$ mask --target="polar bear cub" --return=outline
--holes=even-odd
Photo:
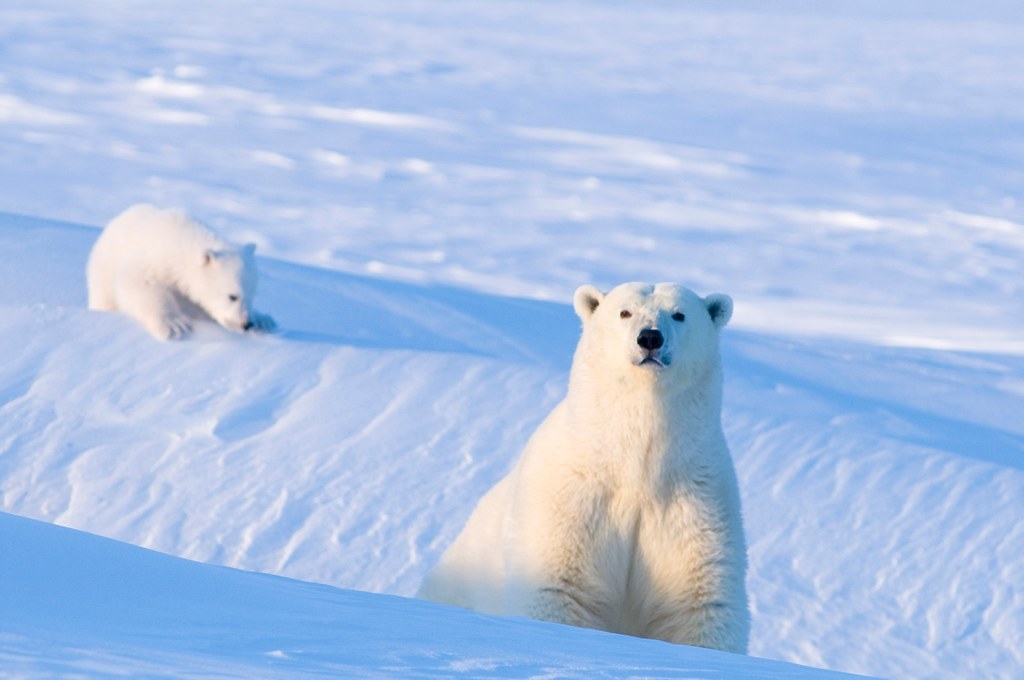
[[[605,294],[588,285],[575,292],[574,307],[582,322],[582,332],[572,365],[567,395],[533,434],[512,471],[482,498],[463,530],[422,584],[418,597],[494,614],[521,616],[745,654],[750,630],[745,584],[746,552],[737,480],[720,422],[722,387],[719,333],[732,316],[732,299],[717,293],[702,298],[680,285],[628,283]]]
[[[228,244],[209,229],[182,212],[160,209],[144,203],[131,207],[111,221],[103,231],[92,249],[87,266],[88,306],[92,310],[119,311],[133,316],[157,339],[164,340],[183,337],[191,331],[193,319],[208,317],[226,329],[237,332],[274,330],[275,324],[271,317],[251,309],[257,282],[253,243],[240,247]]]

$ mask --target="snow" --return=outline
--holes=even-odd
[[[1011,677],[1024,666],[1024,421],[1024,201],[1024,13],[1017,2],[759,3],[457,2],[128,3],[9,0],[0,11],[0,511],[0,580],[0,667],[21,675],[297,676],[328,672],[363,675],[784,677],[826,674],[764,659],[887,677]],[[493,619],[407,600],[482,495],[509,467],[533,428],[562,396],[578,326],[568,301],[580,282],[607,287],[634,279],[679,281],[699,291],[733,294],[737,313],[724,335],[725,427],[740,475],[749,545],[753,627],[750,659],[531,622]],[[186,342],[157,344],[129,318],[85,310],[84,265],[99,226],[140,200],[187,208],[234,240],[257,242],[262,285],[256,303],[283,328],[277,336],[240,338],[207,326]]]
[[[5,545],[18,545],[18,552],[0,554],[0,574],[19,588],[6,590],[0,608],[6,628],[0,635],[0,661],[7,676],[107,676],[256,678],[347,677],[636,677],[719,678],[724,677],[805,678],[851,677],[736,655],[523,620],[489,618],[420,601],[353,591],[191,562],[91,535],[0,513],[0,535]],[[443,621],[446,640],[438,640],[438,625]]]

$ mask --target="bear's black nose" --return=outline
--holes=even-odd
[[[656,329],[643,329],[638,335],[637,342],[639,346],[647,350],[656,350],[663,346],[664,342],[664,338],[661,332]]]

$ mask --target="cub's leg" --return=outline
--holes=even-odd
[[[114,287],[114,274],[108,269],[109,263],[102,257],[102,253],[93,253],[90,257],[87,270],[88,309],[102,311],[117,311]]]
[[[119,310],[132,316],[157,339],[165,340],[182,338],[191,332],[192,326],[190,319],[182,310],[172,289],[145,277],[127,274],[118,278],[115,291]]]
[[[98,311],[117,311],[116,303],[112,291],[102,290],[98,287],[90,287],[88,293],[88,309]]]

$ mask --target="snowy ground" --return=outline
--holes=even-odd
[[[405,598],[357,592],[194,563],[58,527],[0,513],[0,538],[18,551],[0,553],[0,574],[18,587],[5,589],[0,608],[5,627],[0,635],[0,664],[4,677],[291,678],[316,677],[442,678],[459,677],[498,678],[553,677],[568,678],[660,677],[673,678],[850,678],[783,663],[530,621],[490,618]]]
[[[1024,164],[1024,12],[1016,2],[861,2],[856,10],[825,3],[687,3],[521,2],[211,3],[6,1],[0,9],[0,358],[0,509],[194,560],[364,591],[409,596],[482,494],[507,469],[532,429],[562,394],[577,329],[568,301],[576,284],[669,279],[736,297],[736,317],[725,333],[726,430],[740,474],[750,549],[754,656],[887,677],[1010,677],[1024,665],[1024,422]],[[156,344],[128,319],[85,311],[84,262],[99,225],[136,200],[187,207],[229,235],[261,246],[261,304],[283,327],[277,337],[237,338],[208,327],[187,343]],[[443,674],[444,664],[499,657],[490,674],[522,675],[575,663],[556,653],[578,643],[580,676],[635,641],[449,613],[401,600],[291,583],[268,607],[287,610],[325,655],[314,661],[377,668],[378,655],[344,656],[321,637],[333,606],[368,622],[378,606],[401,620],[408,651],[395,666]],[[4,544],[25,547],[25,561],[5,550],[0,657],[24,673],[103,672],[89,648],[125,662],[120,645],[147,650],[155,669],[202,672],[182,659],[194,631],[168,643],[164,627],[133,640],[67,624],[87,642],[55,649],[32,637],[32,602],[11,593],[46,591],[40,575],[87,578],[46,568],[48,549],[95,556],[100,570],[138,563],[152,585],[166,570],[212,587],[223,577],[257,601],[286,582],[159,558],[13,518],[3,518]],[[721,657],[644,648],[653,669],[751,674]],[[239,676],[263,650],[243,623],[238,644],[202,650]],[[538,641],[544,664],[499,645],[506,632]],[[440,616],[460,637],[455,661],[430,637]],[[152,595],[171,622],[182,616],[171,585]],[[608,674],[659,674],[629,656]],[[357,638],[364,649],[382,624],[368,623]],[[216,621],[225,636],[237,618]],[[290,671],[319,672],[313,660]]]

